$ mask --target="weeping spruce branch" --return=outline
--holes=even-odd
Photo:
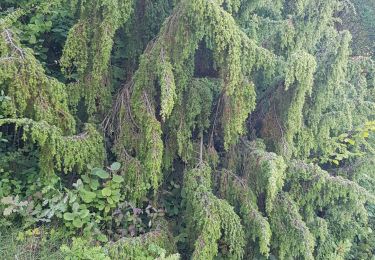
[[[44,120],[50,124],[59,127],[66,133],[73,133],[75,130],[75,121],[68,108],[68,98],[65,89],[65,85],[53,78],[47,76],[40,62],[36,60],[31,49],[22,47],[18,38],[10,28],[11,24],[16,20],[18,15],[22,15],[22,12],[18,12],[3,20],[0,23],[0,86],[5,95],[9,96],[12,101],[6,116],[15,117],[25,117],[32,118],[36,120]]]
[[[78,135],[64,136],[62,130],[56,126],[50,125],[44,121],[35,121],[26,118],[24,119],[0,119],[0,126],[13,126],[17,129],[22,129],[24,141],[34,143],[39,147],[40,151],[39,167],[43,177],[47,177],[56,172],[63,172],[68,173],[73,171],[84,172],[87,170],[87,165],[101,165],[104,160],[104,149],[102,137],[93,126],[88,124],[84,127],[84,131]]]
[[[249,113],[255,108],[255,86],[248,78],[253,70],[262,68],[272,73],[274,57],[270,52],[258,46],[239,29],[231,15],[223,9],[220,3],[204,1],[181,1],[175,8],[172,14],[165,23],[155,41],[150,43],[141,58],[139,67],[133,79],[120,93],[111,115],[105,123],[110,132],[114,132],[116,145],[116,152],[120,161],[141,165],[141,169],[128,173],[131,179],[135,180],[138,174],[140,181],[137,185],[141,190],[135,192],[134,199],[139,199],[150,188],[157,189],[161,174],[162,159],[164,151],[161,136],[161,123],[168,120],[172,113],[179,110],[173,107],[183,104],[183,94],[189,89],[188,81],[192,79],[194,68],[191,62],[200,42],[204,40],[213,52],[215,63],[220,69],[220,76],[222,87],[221,103],[223,108],[220,117],[224,139],[225,148],[236,140],[238,135],[244,133],[244,123]],[[160,111],[156,110],[158,106],[155,96],[160,89]]]
[[[244,237],[244,231],[240,222],[240,218],[234,213],[233,208],[229,205],[227,201],[219,199],[212,193],[211,186],[211,170],[208,165],[202,164],[195,168],[185,172],[184,181],[184,193],[186,197],[186,213],[188,217],[188,227],[190,238],[193,242],[194,246],[194,250],[192,254],[192,259],[213,259],[218,253],[218,242],[224,244],[225,250],[220,253],[231,259],[240,259],[243,257]]]
[[[5,94],[11,98],[10,106],[7,110],[6,118],[0,119],[0,127],[13,127],[16,131],[22,128],[23,139],[37,145],[40,150],[39,166],[43,177],[47,177],[56,172],[70,172],[74,170],[80,172],[85,171],[88,164],[95,165],[101,165],[104,160],[104,149],[102,137],[92,125],[87,124],[84,128],[82,133],[75,135],[76,129],[76,123],[68,107],[68,98],[65,85],[57,80],[46,75],[42,65],[36,59],[31,49],[22,47],[18,38],[9,28],[21,13],[21,11],[13,14],[1,21],[0,26],[0,73],[0,85]]]
[[[141,205],[145,197],[149,200],[164,196],[160,189],[166,175],[179,180],[184,172],[182,196],[186,209],[177,216],[187,228],[188,241],[181,245],[188,250],[182,253],[195,259],[251,259],[269,257],[281,259],[365,259],[374,254],[373,234],[369,232],[374,227],[373,207],[374,203],[372,157],[374,150],[374,138],[368,130],[358,130],[375,118],[375,65],[370,57],[352,57],[350,32],[342,31],[338,15],[351,8],[347,1],[288,0],[262,1],[220,0],[140,1],[120,0],[96,1],[64,1],[78,17],[75,25],[70,29],[61,60],[62,70],[72,83],[66,85],[46,75],[42,65],[35,59],[32,49],[24,48],[11,26],[24,12],[17,11],[0,22],[0,87],[11,100],[7,105],[0,127],[23,133],[23,139],[38,146],[40,173],[84,173],[86,164],[101,165],[105,157],[102,137],[93,125],[87,124],[78,135],[77,118],[70,111],[85,110],[91,122],[99,120],[112,101],[110,74],[115,71],[110,62],[124,59],[126,73],[132,74],[131,79],[124,83],[113,101],[112,109],[102,125],[114,144],[111,148],[122,166],[119,172],[124,179],[123,191],[125,200]],[[124,238],[107,246],[108,251],[112,258],[178,258],[169,232],[157,228],[136,238]],[[331,163],[344,150],[356,155],[367,154],[364,158],[344,157],[335,166]],[[160,12],[171,14],[162,25],[155,25],[151,19]],[[133,24],[143,19],[148,20],[138,28]],[[350,139],[358,132],[363,134],[362,139]],[[128,48],[125,55],[113,47]],[[203,66],[208,66],[209,73],[200,73]],[[141,56],[143,44],[152,38]],[[161,224],[166,228],[175,224],[171,222]],[[346,136],[345,143],[337,141]]]
[[[269,256],[270,250],[271,236],[272,234],[269,222],[259,209],[257,203],[257,198],[249,186],[247,179],[238,176],[227,170],[225,170],[220,172],[219,192],[221,197],[227,200],[230,204],[234,206],[243,223],[247,242],[245,248],[246,255],[253,257],[257,256],[257,252],[267,257]]]
[[[70,29],[67,40],[64,46],[63,55],[60,62],[63,70],[66,76],[76,79],[76,82],[69,85],[69,93],[72,97],[74,105],[77,105],[79,100],[83,97],[89,115],[99,112],[103,113],[105,108],[109,107],[111,98],[111,84],[109,78],[109,69],[111,53],[114,43],[115,32],[127,21],[133,10],[133,0],[124,0],[106,1],[96,0],[94,1],[71,1],[72,11],[79,13],[79,21]]]
[[[252,142],[245,141],[235,147],[228,155],[225,161],[229,170],[223,170],[219,172],[218,188],[220,196],[230,202],[239,216],[245,228],[248,246],[247,255],[253,257],[264,255],[273,254],[282,259],[301,257],[309,259],[324,259],[336,255],[344,258],[350,248],[340,252],[341,245],[354,239],[355,234],[369,235],[367,227],[368,219],[365,207],[366,203],[373,203],[374,196],[354,182],[340,177],[334,177],[318,166],[300,161],[291,161],[286,168],[283,158],[273,153],[266,152],[264,144],[259,140]]]

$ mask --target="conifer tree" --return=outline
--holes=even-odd
[[[23,139],[17,143],[1,146],[5,158],[29,145],[37,151],[38,174],[45,177],[45,186],[66,193],[70,202],[75,189],[88,206],[72,206],[72,213],[64,221],[74,220],[73,213],[91,217],[103,225],[88,224],[95,228],[83,230],[114,238],[119,231],[123,237],[106,245],[111,258],[179,259],[178,253],[193,259],[259,259],[275,257],[279,259],[371,259],[375,253],[375,209],[375,166],[375,63],[370,53],[357,49],[363,47],[351,33],[358,34],[346,18],[357,17],[358,1],[323,0],[216,0],[140,0],[73,1],[61,0],[46,6],[49,11],[64,8],[72,13],[73,26],[67,28],[59,63],[64,77],[50,72],[31,47],[25,43],[18,28],[32,21],[26,5],[12,5],[20,9],[2,14],[0,22],[0,82],[2,102],[0,109],[0,128],[6,138]],[[134,238],[135,226],[127,234],[117,224],[118,216],[124,214],[124,205],[130,205],[135,217],[146,203],[167,208],[169,199],[182,202],[174,216],[168,214],[156,225],[150,220],[144,234]],[[0,170],[13,171],[11,163],[0,160]],[[51,173],[59,179],[61,187],[47,181]],[[181,189],[176,192],[166,191],[171,182]],[[97,168],[114,161],[118,161],[105,171]],[[32,15],[45,15],[46,11],[35,10]],[[368,27],[369,20],[363,20],[362,28]],[[104,198],[104,204],[92,205]]]

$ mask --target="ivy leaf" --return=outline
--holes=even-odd
[[[102,190],[102,194],[104,197],[108,197],[111,196],[112,192],[110,188],[107,187]]]
[[[118,162],[114,162],[110,167],[111,171],[117,171],[121,168],[121,164]]]
[[[102,179],[106,179],[109,178],[109,173],[105,171],[104,170],[99,168],[95,168],[94,170],[93,168],[92,174],[97,176]]]
[[[118,175],[114,175],[112,179],[114,181],[112,182],[119,183],[120,183],[124,181],[123,177]]]
[[[64,216],[64,220],[71,221],[74,219],[74,214],[72,213],[66,212],[68,213],[64,213],[63,218]]]

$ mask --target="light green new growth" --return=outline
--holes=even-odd
[[[277,195],[282,189],[285,179],[285,172],[286,166],[282,157],[275,154],[266,152],[265,147],[261,140],[251,142],[243,141],[237,147],[238,151],[242,151],[242,153],[235,163],[238,165],[228,166],[231,168],[235,167],[240,170],[239,175],[247,179],[250,189],[259,197],[261,193],[265,195],[265,208],[267,213],[270,214],[274,205],[274,201]]]
[[[102,137],[92,125],[86,125],[82,134],[75,135],[76,123],[68,108],[68,96],[65,90],[65,85],[46,75],[42,65],[36,59],[31,49],[22,47],[18,38],[9,28],[23,12],[16,12],[2,19],[0,25],[1,36],[0,41],[0,85],[6,95],[11,98],[12,113],[6,116],[11,118],[0,119],[0,125],[15,127],[15,129],[22,128],[23,140],[38,144],[40,151],[39,165],[42,176],[49,176],[57,171],[63,171],[67,173],[72,171],[83,172],[86,168],[87,164],[100,165],[104,162],[104,150]]]
[[[222,82],[221,109],[220,119],[226,148],[237,140],[238,135],[244,133],[244,123],[249,113],[255,108],[255,92],[254,85],[248,78],[253,70],[262,68],[272,74],[274,56],[270,52],[258,46],[244,34],[236,24],[232,16],[224,10],[220,3],[203,1],[182,1],[175,7],[174,11],[164,24],[154,42],[150,43],[140,60],[140,65],[131,82],[124,87],[118,97],[111,115],[105,125],[108,131],[114,133],[116,140],[116,152],[120,161],[126,163],[130,161],[143,168],[129,174],[132,180],[137,180],[135,175],[142,176],[136,183],[130,182],[129,187],[141,187],[136,192],[131,191],[133,199],[137,200],[151,188],[156,189],[161,179],[161,167],[164,150],[161,138],[161,123],[168,120],[173,112],[180,113],[174,106],[183,104],[184,93],[189,87],[188,81],[192,79],[194,68],[192,60],[200,42],[205,41],[208,47],[212,50],[215,64],[219,69]],[[156,95],[160,91],[160,101],[156,100]],[[192,130],[187,129],[182,132],[188,133]],[[178,152],[182,154],[181,147]]]
[[[87,165],[101,165],[104,160],[104,153],[102,136],[100,135],[92,125],[87,124],[81,134],[70,136],[64,136],[62,130],[56,126],[50,125],[44,121],[35,121],[26,118],[24,119],[0,119],[0,126],[9,125],[14,125],[17,129],[22,127],[24,141],[28,141],[34,143],[39,146],[40,152],[39,165],[42,176],[47,177],[52,175],[56,171],[68,173],[74,171],[80,173],[86,170]]]
[[[0,189],[4,189],[6,196],[19,196],[22,201],[43,184],[37,183],[30,192],[24,184],[40,174],[48,182],[51,174],[59,175],[60,187],[54,186],[55,193],[72,192],[70,185],[81,173],[86,187],[95,179],[109,195],[112,182],[96,179],[85,173],[88,165],[102,167],[105,160],[118,161],[101,174],[117,181],[116,192],[119,203],[106,199],[100,206],[109,208],[105,219],[93,211],[87,211],[101,235],[98,239],[120,240],[87,251],[94,254],[99,251],[113,259],[179,259],[177,245],[182,258],[203,259],[371,259],[375,253],[375,169],[375,61],[365,52],[355,51],[367,56],[352,56],[351,49],[359,46],[356,37],[351,38],[346,17],[356,16],[351,1],[342,0],[141,0],[57,0],[62,12],[50,16],[38,10],[13,11],[12,4],[25,1],[8,0],[0,22],[0,153],[6,155],[0,168]],[[39,34],[42,49],[47,49],[46,61],[54,60],[62,52],[60,64],[49,65],[37,53],[38,49],[28,42],[25,28],[38,29],[34,21],[51,23],[51,30]],[[21,158],[30,164],[34,172],[25,178],[22,170],[13,169],[12,158]],[[98,125],[85,124],[103,119],[108,112],[102,124],[106,137],[101,136]],[[47,74],[60,78],[59,65],[68,83],[64,84]],[[42,207],[48,209],[53,201],[62,197],[48,197]],[[85,244],[77,242],[69,252],[77,247],[79,253],[85,252]],[[167,218],[154,228],[154,216]],[[67,18],[63,16],[68,9],[72,12]],[[139,237],[128,237],[135,230]],[[367,0],[353,1],[356,6]],[[35,198],[35,206],[44,202]],[[47,0],[37,0],[43,7]]]
[[[247,240],[246,253],[249,255],[255,256],[258,249],[263,256],[269,256],[271,239],[272,232],[269,224],[267,218],[262,215],[258,208],[257,199],[250,188],[247,180],[235,175],[228,171],[220,172],[219,194],[237,209],[238,213],[241,218],[245,228],[245,232]]]
[[[366,203],[375,203],[375,197],[356,183],[340,177],[335,177],[322,170],[318,166],[301,162],[292,161],[288,170],[288,192],[293,200],[299,208],[305,221],[317,239],[316,251],[317,251],[316,259],[325,259],[337,251],[340,243],[353,240],[355,234],[361,234],[365,237],[369,235],[367,227],[367,212],[365,208]],[[350,250],[350,246],[343,253],[343,257]]]
[[[314,237],[311,233],[303,220],[295,203],[291,200],[287,194],[279,193],[275,199],[273,212],[270,217],[270,223],[273,233],[273,247],[277,248],[279,259],[290,259],[302,257],[304,259],[314,259],[313,253],[315,244]]]
[[[166,228],[167,224],[164,220],[157,225],[160,225],[161,227],[140,236],[132,238],[124,238],[120,240],[113,243],[108,244],[107,248],[109,256],[113,259],[117,259],[136,260],[140,259],[149,260],[176,260],[180,259],[180,255],[175,253],[176,249],[173,239],[171,235]]]
[[[184,190],[186,205],[186,213],[188,217],[188,228],[189,236],[194,245],[194,251],[192,255],[192,259],[214,259],[219,253],[218,243],[224,244],[225,251],[221,250],[221,254],[230,259],[240,259],[243,257],[244,243],[244,231],[239,218],[235,213],[230,205],[224,200],[219,199],[212,193],[211,186],[211,170],[208,165],[202,164],[195,168],[185,172],[184,181]]]
[[[109,69],[111,53],[114,42],[114,37],[116,32],[128,19],[133,9],[133,0],[114,0],[106,1],[97,0],[93,1],[71,1],[72,11],[78,13],[80,18],[76,24],[70,29],[67,40],[64,46],[63,55],[60,62],[64,73],[77,81],[69,85],[71,89],[69,92],[72,96],[76,106],[80,98],[84,99],[88,114],[91,115],[96,112],[104,112],[104,109],[109,107],[111,96],[111,85],[109,81]]]
[[[0,20],[0,88],[5,92],[3,93],[11,98],[12,112],[9,116],[14,117],[25,117],[32,118],[36,120],[43,120],[62,129],[64,133],[73,133],[75,130],[75,121],[68,109],[68,98],[65,89],[65,85],[53,78],[47,76],[41,64],[36,59],[31,49],[25,48],[21,46],[17,36],[9,28],[12,22],[18,18],[16,13]]]

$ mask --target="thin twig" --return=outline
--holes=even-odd
[[[23,50],[14,43],[12,37],[11,33],[8,29],[4,29],[5,36],[7,40],[7,41],[12,47],[18,51],[22,59],[24,59],[24,54]]]

